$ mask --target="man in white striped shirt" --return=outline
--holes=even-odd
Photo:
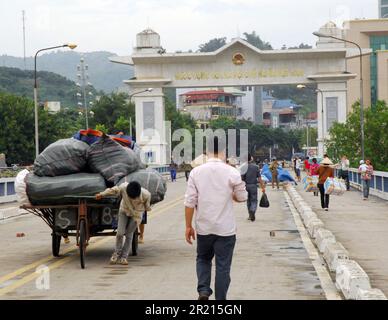
[[[245,185],[238,170],[225,163],[225,150],[218,150],[218,142],[214,144],[214,154],[210,154],[206,163],[192,170],[190,174],[185,196],[186,240],[190,245],[197,238],[197,271],[199,300],[207,300],[213,292],[210,287],[212,262],[214,255],[216,259],[215,300],[226,300],[227,293],[230,283],[230,272],[233,253],[236,240],[236,223],[233,208],[233,201],[242,202],[248,201]],[[191,226],[195,210],[195,229]]]

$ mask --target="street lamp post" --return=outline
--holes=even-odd
[[[365,160],[364,132],[364,103],[363,82],[363,58],[362,49],[360,45],[355,42],[330,35],[325,34],[318,32],[313,32],[313,35],[318,36],[316,37],[330,38],[355,45],[359,50],[360,54],[359,56],[360,58],[360,115],[361,137],[361,149],[362,159]]]
[[[147,89],[137,92],[133,93],[129,95],[129,102],[132,103],[132,97],[135,95],[142,93],[148,92],[152,92],[153,90],[153,88],[147,88]],[[130,117],[130,136],[133,137],[132,132],[132,117]]]
[[[313,90],[317,93],[320,93],[321,95],[321,106],[322,130],[322,144],[324,144],[325,130],[324,129],[324,94],[322,90],[318,88],[314,89],[311,88],[306,86],[306,85],[301,84],[296,86],[299,89],[308,89]],[[323,154],[324,152],[324,145],[323,146]]]
[[[61,48],[68,47],[71,49],[74,49],[78,46],[74,44],[65,44],[63,45],[45,48],[38,50],[35,55],[34,60],[34,102],[35,124],[35,150],[36,158],[39,154],[39,137],[38,118],[38,107],[37,76],[37,57],[39,53],[43,51]]]

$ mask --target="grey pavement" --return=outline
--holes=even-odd
[[[38,218],[31,216],[6,224],[0,225],[0,240],[2,247],[0,254],[0,299],[192,299],[196,299],[195,246],[188,245],[183,238],[185,229],[183,199],[186,183],[184,178],[175,183],[169,182],[166,200],[154,208],[145,231],[145,244],[140,245],[138,256],[129,258],[129,266],[112,266],[108,264],[114,245],[114,238],[94,239],[87,251],[85,271],[80,269],[77,251],[73,250],[58,259],[51,257],[51,244],[50,229]],[[325,293],[300,236],[282,191],[267,190],[271,205],[270,209],[259,209],[254,223],[247,220],[247,212],[245,204],[235,204],[238,227],[238,237],[232,268],[232,281],[228,299],[295,299],[308,300],[325,299]],[[34,271],[41,264],[50,266],[50,290],[40,290],[36,287]],[[62,252],[75,244],[73,239],[70,245],[62,245]],[[22,238],[16,238],[16,232],[23,232],[27,235]]]
[[[354,189],[346,193],[342,196],[330,196],[330,208],[328,212],[323,211],[320,206],[320,197],[314,197],[312,193],[307,193],[303,191],[302,184],[298,184],[297,189],[303,198],[313,209],[324,223],[327,229],[333,232],[337,239],[349,252],[350,258],[358,262],[370,277],[372,287],[379,288],[388,296],[388,252],[387,248],[388,240],[388,201],[383,200],[373,196],[367,201],[363,201],[362,193]]]

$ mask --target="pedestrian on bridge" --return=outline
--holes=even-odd
[[[339,178],[340,178],[345,180],[346,184],[347,191],[351,190],[350,189],[349,174],[350,163],[346,156],[344,154],[341,159],[341,161],[338,165],[339,169],[339,174],[338,172]]]
[[[278,172],[279,164],[276,158],[274,158],[272,163],[269,168],[271,172],[272,178],[272,189],[275,189],[275,184],[276,182],[277,190],[279,190],[279,183]]]
[[[242,175],[242,179],[246,184],[246,189],[248,193],[247,206],[249,215],[248,220],[254,222],[258,204],[258,184],[259,182],[263,193],[265,193],[265,186],[262,180],[260,170],[255,164],[251,155],[248,155],[248,164],[246,168],[244,168],[244,172]]]
[[[361,175],[363,192],[363,200],[368,200],[369,196],[370,186],[370,182],[372,178],[374,168],[373,167],[370,160],[366,160],[364,164],[364,162],[365,161],[361,160],[359,170],[358,170]]]
[[[131,246],[134,233],[143,220],[143,215],[144,211],[150,211],[151,209],[150,203],[151,199],[151,195],[149,191],[141,187],[141,186],[137,181],[122,184],[106,190],[96,195],[96,199],[100,201],[103,197],[110,196],[121,196],[121,200],[118,217],[118,224],[116,238],[116,248],[110,260],[111,265],[118,263],[122,265],[128,265],[128,260],[127,260]],[[123,245],[124,236],[126,237]]]
[[[317,170],[318,176],[319,174],[318,188],[320,192],[321,200],[321,206],[325,211],[329,211],[329,207],[330,195],[325,193],[324,185],[328,177],[333,178],[334,178],[334,170],[331,166],[333,165],[332,161],[327,157],[321,161],[320,166]]]
[[[237,202],[244,202],[248,199],[245,184],[242,180],[239,171],[226,163],[224,148],[218,145],[218,139],[215,137],[214,152],[210,154],[206,163],[193,169],[190,174],[185,197],[186,241],[190,244],[197,238],[197,253],[196,266],[198,282],[197,290],[199,295],[198,300],[208,300],[214,291],[210,288],[212,268],[212,261],[215,255],[216,270],[215,285],[215,300],[226,300],[229,286],[231,281],[230,274],[233,253],[236,241],[236,223],[233,211],[233,200]],[[191,226],[195,211],[195,229]]]

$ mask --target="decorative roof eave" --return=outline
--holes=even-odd
[[[302,58],[320,58],[324,57],[329,58],[345,58],[347,53],[347,48],[311,49],[302,49],[280,50],[260,50],[241,38],[237,38],[224,46],[213,52],[203,53],[167,53],[163,54],[149,53],[135,53],[131,56],[132,60],[135,64],[148,63],[175,63],[184,62],[207,61],[215,61],[217,56],[232,46],[238,43],[250,49],[263,57],[263,59],[289,59],[294,57],[299,59]]]
[[[357,78],[357,74],[349,73],[321,73],[323,74],[318,74],[307,76],[307,79],[317,81],[342,81],[340,80],[346,81]]]
[[[120,64],[129,65],[133,66],[134,64],[134,63],[131,56],[113,56],[108,58],[111,62]]]
[[[152,78],[148,79],[136,79],[124,80],[124,84],[125,83],[129,85],[136,85],[134,86],[140,85],[138,86],[147,85],[153,85],[151,84],[158,85],[165,85],[170,83],[173,81],[170,79],[157,78],[153,79]]]

